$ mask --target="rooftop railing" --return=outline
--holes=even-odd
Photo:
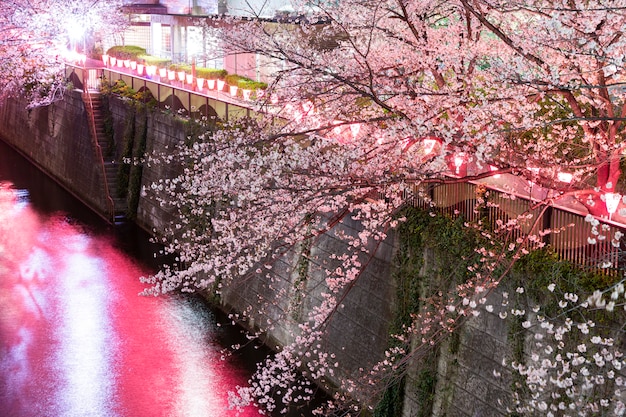
[[[218,90],[217,80],[211,85],[205,81],[201,87],[196,79],[186,79],[180,80],[177,75],[173,80],[170,74],[163,74],[139,75],[136,70],[124,67],[106,67],[86,64],[84,65],[67,63],[65,71],[65,76],[77,89],[98,90],[104,81],[111,85],[120,80],[136,92],[143,93],[148,101],[150,96],[155,100],[160,108],[195,116],[214,117],[226,121],[244,117],[250,117],[255,114],[254,103],[242,97],[234,96],[223,88]],[[141,68],[142,74],[145,74],[145,68]]]

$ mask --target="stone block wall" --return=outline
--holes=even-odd
[[[26,111],[26,101],[18,99],[6,99],[0,103],[0,136],[92,209],[99,214],[106,213],[107,204],[104,192],[104,181],[100,165],[96,160],[96,156],[90,135],[87,117],[80,91],[67,91],[64,99],[47,106]]]
[[[254,328],[270,329],[266,336],[271,347],[283,346],[294,341],[294,335],[300,333],[298,325],[308,321],[315,308],[322,303],[322,292],[329,292],[326,281],[328,269],[334,270],[336,262],[331,260],[330,255],[346,253],[348,246],[339,235],[357,235],[362,229],[361,225],[348,217],[339,223],[329,232],[313,240],[309,252],[303,257],[301,247],[296,248],[273,264],[271,270],[248,278],[244,281],[223,289],[222,300],[227,308],[235,312],[246,311],[249,318],[246,324]],[[335,370],[335,375],[326,379],[331,390],[343,378],[356,379],[361,375],[361,368],[367,369],[382,359],[389,342],[389,326],[394,314],[395,287],[391,277],[393,252],[393,236],[373,250],[372,257],[362,255],[362,263],[367,266],[346,292],[337,294],[338,306],[326,325],[321,343],[321,351],[335,357],[332,361],[340,363],[341,367]],[[300,298],[304,292],[306,297]]]
[[[505,323],[497,317],[498,310],[468,320],[457,332],[456,339],[449,338],[439,349],[436,359],[436,382],[431,410],[425,410],[418,390],[421,364],[418,358],[409,372],[405,385],[404,416],[418,415],[449,416],[504,416],[511,378],[502,365],[502,359],[507,356],[511,348]],[[346,217],[330,231],[312,241],[308,247],[297,246],[272,264],[272,269],[221,289],[224,308],[235,313],[246,312],[250,320],[246,323],[252,328],[270,329],[266,335],[269,345],[274,348],[291,343],[299,325],[321,300],[321,293],[327,291],[325,270],[334,266],[330,254],[342,254],[348,249],[340,234],[355,235],[360,231],[359,223]],[[25,104],[17,100],[0,101],[0,136],[32,160],[43,170],[96,210],[105,204],[101,198],[102,179],[95,163],[84,106],[79,92],[69,92],[63,100],[46,107],[25,111]],[[389,342],[389,329],[395,313],[396,284],[392,275],[395,250],[395,236],[391,236],[378,247],[372,246],[373,258],[361,260],[368,265],[347,294],[338,294],[340,305],[327,324],[322,346],[323,351],[334,355],[342,366],[328,382],[332,385],[338,383],[339,379],[357,377],[360,371],[381,359]],[[176,144],[187,139],[189,127],[184,121],[161,113],[147,113],[144,120],[131,119],[130,103],[115,99],[109,101],[117,153],[121,153],[121,142],[128,123],[147,124],[147,152],[167,153],[175,151]],[[142,185],[148,190],[140,199],[137,214],[137,223],[147,230],[162,230],[173,221],[172,215],[154,200],[150,184],[172,176],[176,167],[146,163],[143,168]],[[305,304],[301,296],[304,291],[314,296]]]

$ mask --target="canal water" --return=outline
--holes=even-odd
[[[251,372],[251,364],[236,356],[225,355],[224,348],[240,333],[198,299],[171,297],[142,297],[137,294],[143,289],[138,277],[150,273],[153,267],[142,256],[151,251],[144,238],[135,231],[121,229],[116,232],[8,147],[0,141],[0,417],[204,417],[255,416],[260,414],[253,406],[239,412],[228,408],[228,392],[245,383]]]

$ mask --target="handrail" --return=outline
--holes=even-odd
[[[101,147],[98,142],[97,131],[95,121],[93,104],[85,78],[85,74],[83,69],[83,101],[89,106],[88,115],[91,134],[97,159],[100,164],[104,186],[105,197],[107,201],[110,222],[114,223],[115,219],[115,204],[110,194],[110,190],[109,190],[105,165]],[[88,97],[86,102],[84,97]]]
[[[118,79],[123,79],[133,90],[138,90],[143,87],[148,89],[159,103],[164,103],[166,99],[172,95],[179,98],[184,97],[180,102],[185,110],[192,114],[193,108],[192,101],[198,101],[209,106],[211,101],[217,102],[221,104],[221,111],[217,111],[219,117],[227,121],[231,113],[239,113],[246,116],[250,116],[258,110],[254,104],[238,98],[233,98],[229,93],[203,88],[202,91],[197,91],[186,84],[177,85],[178,81],[163,80],[158,75],[153,78],[138,75],[122,68],[95,66],[90,69],[97,70],[100,74],[102,78],[107,79],[112,82]],[[85,70],[85,66],[68,62],[66,65],[66,77],[67,75],[67,69],[80,69]],[[85,83],[84,77],[82,82],[85,87]],[[153,90],[148,86],[152,84]]]

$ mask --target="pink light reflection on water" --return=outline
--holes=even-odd
[[[240,414],[227,408],[227,392],[246,382],[246,373],[234,364],[220,360],[220,347],[213,342],[216,326],[210,312],[187,299],[169,298],[147,298],[136,295],[143,289],[137,278],[145,273],[135,262],[117,250],[107,239],[88,236],[78,227],[67,223],[62,217],[43,218],[34,213],[15,191],[3,184],[0,188],[0,416],[15,417],[93,417],[195,417],[258,416],[259,412],[250,407]]]

